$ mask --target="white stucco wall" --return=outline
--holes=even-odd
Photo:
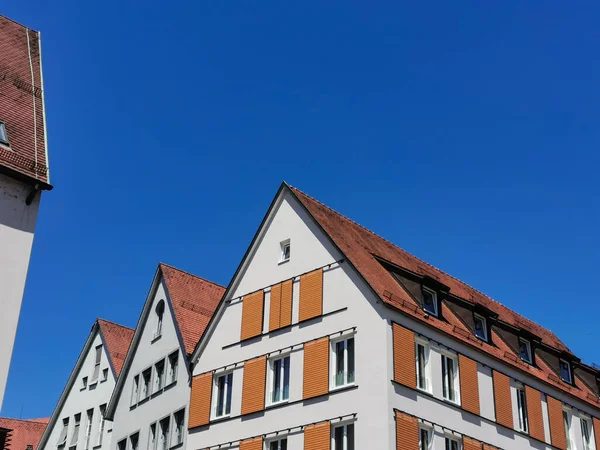
[[[292,327],[268,334],[244,344],[239,344],[242,303],[236,299],[225,308],[214,333],[210,337],[194,369],[196,375],[257,356],[299,344],[346,329],[355,327],[356,382],[357,388],[302,402],[303,374],[303,348],[292,350],[290,364],[290,404],[240,418],[243,365],[234,369],[231,419],[189,431],[187,448],[192,450],[349,414],[356,413],[356,448],[388,448],[388,438],[386,431],[388,412],[383,406],[386,402],[387,369],[385,341],[386,335],[385,321],[380,314],[381,307],[346,262],[324,271],[323,314],[344,308],[348,309],[297,326],[299,281],[294,281]],[[287,197],[276,206],[260,240],[258,249],[253,253],[239,283],[232,288],[231,299],[340,260],[340,256],[292,197]],[[279,265],[280,241],[291,239],[291,256],[290,261]],[[303,433],[291,433],[288,442],[288,449],[302,449]],[[269,297],[268,292],[265,299],[265,311],[269,310]],[[266,313],[263,332],[268,330]]]
[[[119,441],[128,437],[136,432],[140,432],[139,449],[147,448],[150,425],[180,410],[185,408],[184,424],[187,424],[187,414],[190,390],[186,357],[183,353],[172,311],[165,292],[164,283],[160,282],[151,300],[150,313],[147,320],[142,325],[142,331],[139,344],[135,351],[130,368],[126,374],[124,386],[115,410],[111,449],[116,449]],[[132,390],[134,377],[157,362],[176,351],[178,352],[178,365],[176,382],[151,395],[149,399],[140,402],[135,406],[131,406]],[[162,332],[160,338],[154,339],[156,324],[155,308],[160,300],[165,300],[165,312],[163,318]],[[184,439],[183,448],[185,448],[185,430],[184,426]],[[166,367],[164,373],[169,374]]]
[[[0,173],[0,251],[2,255],[0,259],[0,286],[2,286],[2,295],[0,295],[0,344],[0,409],[2,404],[19,317],[30,257],[41,193],[37,195],[31,205],[26,205],[25,200],[31,188],[22,183]]]
[[[63,419],[69,418],[69,428],[67,436],[67,447],[70,446],[74,428],[76,414],[81,414],[81,419],[79,431],[77,448],[84,448],[84,444],[88,410],[93,409],[92,427],[90,436],[91,442],[90,448],[94,447],[105,449],[109,448],[111,423],[106,421],[101,442],[99,446],[100,406],[108,403],[116,382],[114,375],[111,369],[106,350],[99,333],[93,337],[93,343],[86,354],[82,366],[78,372],[73,385],[69,390],[65,401],[61,409],[53,413],[53,419],[56,417],[45,445],[40,446],[39,450],[45,450],[56,449],[59,437],[63,427]],[[96,349],[98,345],[103,345],[98,382],[94,384],[89,384],[94,370]],[[82,387],[82,377],[88,377],[88,384],[86,388]],[[106,381],[102,381],[104,369],[108,369],[108,375]]]

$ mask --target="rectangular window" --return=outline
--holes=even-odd
[[[76,414],[74,417],[74,427],[71,439],[69,446],[71,447],[77,445],[78,437],[80,428],[81,414]]]
[[[69,418],[64,418],[63,421],[63,426],[61,430],[57,444],[57,447],[64,447],[66,443],[68,431],[69,422]]]
[[[164,380],[165,362],[163,359],[155,364],[154,391],[152,392],[157,392],[163,388],[164,384]]]
[[[229,372],[220,376],[216,379],[216,394],[215,417],[220,417],[229,415],[231,411],[231,401],[232,389],[233,373]]]
[[[423,427],[420,427],[419,432],[419,450],[430,450],[432,441],[431,434],[431,429]]]
[[[517,399],[518,418],[519,424],[519,430],[525,433],[529,433],[528,424],[528,418],[525,389],[522,385],[518,385],[516,389]]]
[[[95,361],[94,370],[91,379],[92,383],[93,382],[97,381],[99,376],[102,351],[102,345],[100,345],[95,348]]]
[[[457,364],[456,357],[445,354],[441,354],[442,362],[442,373],[443,395],[444,399],[457,403],[458,403],[458,387]]]
[[[451,437],[446,436],[445,439],[445,450],[459,450],[461,449],[460,442],[458,439]]]
[[[102,445],[105,422],[106,404],[102,404],[99,408],[99,415],[98,434],[96,442],[96,446],[100,446]]]
[[[158,445],[159,443],[158,450],[168,450],[169,434],[169,427],[170,417],[166,417],[159,422],[159,440]]]
[[[86,422],[85,437],[84,446],[85,450],[87,450],[90,448],[91,432],[93,420],[93,414],[94,410],[93,409],[89,409],[86,414]]]
[[[333,437],[333,450],[354,450],[354,423],[342,425],[334,428]]]
[[[138,401],[139,385],[139,375],[135,375],[133,378],[132,389],[131,402],[131,406],[135,405]]]
[[[284,439],[274,440],[269,443],[269,450],[287,450],[287,438],[282,438]]]
[[[593,450],[593,447],[591,435],[591,422],[589,418],[580,415],[580,420],[583,446],[584,450]]]
[[[127,444],[127,443],[126,439],[122,439],[124,440],[119,441],[117,445],[118,450],[126,450]]]
[[[139,433],[134,433],[136,434],[131,435],[129,439],[130,441],[130,445],[129,450],[139,450]]]
[[[285,357],[274,359],[270,361],[270,384],[271,388],[270,397],[270,403],[273,404],[288,400],[289,398],[290,363],[290,356],[285,356]]]
[[[561,379],[566,382],[571,384],[572,383],[571,370],[570,364],[566,361],[561,359],[559,361]]]
[[[436,292],[423,286],[422,290],[423,302],[423,308],[426,312],[436,316],[438,315],[437,295]]]
[[[332,384],[332,388],[335,388],[352,384],[355,382],[355,351],[354,353],[355,341],[353,336],[345,339],[339,340],[332,342],[332,353],[331,357],[333,377]]]
[[[156,423],[154,423],[150,425],[149,433],[148,450],[155,450],[156,444],[156,427],[157,427]]]
[[[428,368],[429,350],[429,346],[424,342],[417,341],[416,346],[416,362],[417,384],[417,388],[429,392],[431,388],[429,380]]]
[[[185,411],[183,409],[173,414],[173,422],[174,432],[172,438],[171,446],[175,446],[180,444],[183,442],[184,424],[184,415]]]
[[[568,415],[568,412],[563,410],[563,419],[565,431],[566,440],[567,446],[567,450],[569,450],[574,449],[574,448],[571,436],[571,418],[569,413]]]
[[[524,339],[520,338],[519,339],[519,344],[520,356],[522,360],[530,364],[532,364],[532,357],[531,346],[530,342]]]
[[[140,399],[141,400],[148,398],[151,392],[151,385],[152,371],[150,367],[143,372],[142,373],[142,389]]]
[[[82,390],[87,388],[88,382],[88,377],[83,377],[82,380],[81,387],[80,389]]]
[[[168,378],[167,382],[168,384],[175,383],[177,379],[178,357],[178,351],[175,352],[168,356],[169,366]]]
[[[108,368],[104,368],[106,369],[103,369],[102,374],[102,380],[101,380],[102,382],[107,381],[108,375]]]
[[[8,144],[8,140],[5,123],[0,121],[0,142],[4,144]]]
[[[486,319],[482,316],[478,314],[474,314],[474,328],[475,336],[482,340],[487,341],[487,324]]]
[[[280,262],[285,262],[289,260],[291,255],[291,244],[289,239],[286,240],[281,242],[280,243],[281,251]]]

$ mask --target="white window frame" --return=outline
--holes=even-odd
[[[572,422],[573,416],[572,411],[568,408],[563,408],[563,421],[565,429],[566,443],[566,450],[575,450],[575,447],[573,437],[573,429]]]
[[[132,386],[131,399],[130,406],[134,406],[138,403],[139,399],[140,391],[140,378],[142,377],[141,373],[136,375],[135,375],[132,380]]]
[[[583,450],[595,450],[594,433],[592,420],[589,416],[582,414],[579,415],[580,423],[580,427],[581,435],[583,446]],[[589,442],[585,443],[585,436],[583,431],[584,429],[584,422],[587,428],[588,434]]]
[[[417,381],[417,389],[430,393],[432,392],[432,388],[430,368],[430,348],[429,341],[425,339],[419,338],[415,338],[415,358]],[[423,347],[424,363],[423,373],[421,373],[421,368],[419,364],[419,346]],[[420,380],[424,380],[425,386],[421,386]]]
[[[280,259],[279,264],[284,263],[289,261],[291,257],[291,242],[290,238],[280,242]],[[287,256],[286,253],[286,247],[287,249]]]
[[[71,438],[69,445],[69,447],[73,447],[77,446],[78,441],[79,437],[81,420],[81,413],[78,413],[74,415],[74,425]]]
[[[355,421],[347,421],[343,422],[339,422],[332,425],[331,430],[331,449],[334,450],[336,442],[335,437],[335,430],[343,427],[343,437],[342,450],[347,450],[348,446],[348,426],[353,426],[354,436],[354,448],[356,448],[356,432]]]
[[[343,335],[338,338],[330,340],[330,373],[332,374],[330,382],[330,390],[336,390],[351,386],[356,384],[356,336],[354,332],[350,334]],[[344,368],[342,384],[337,385],[337,353],[336,349],[339,342],[344,342]],[[348,367],[349,356],[347,341],[351,339],[354,339],[354,367],[353,378],[351,381],[350,379]]]
[[[177,382],[177,378],[179,363],[179,351],[177,350],[170,353],[167,358],[168,366],[167,382],[164,386],[168,386]],[[173,365],[173,359],[176,362]]]
[[[524,433],[529,434],[528,412],[527,404],[525,387],[520,383],[516,383],[515,387],[516,395],[518,430]]]
[[[474,314],[474,333],[477,338],[487,342],[488,340],[487,319],[483,316],[479,314],[475,313]],[[478,336],[477,333],[476,323],[477,319],[481,321],[483,326],[483,336]]]
[[[154,370],[152,365],[142,371],[140,374],[140,390],[138,396],[138,403],[149,398],[152,394],[153,380],[153,374]],[[144,386],[145,388],[144,373],[148,371],[150,372],[150,376],[147,390],[146,394],[142,398],[143,390]]]
[[[98,381],[100,373],[100,366],[102,358],[102,344],[95,346],[95,351],[94,356],[95,360],[94,367],[91,379],[90,380],[90,385],[96,384]]]
[[[150,424],[148,430],[149,430],[148,439],[148,450],[155,450],[158,444],[158,436],[159,426],[158,421],[157,421]],[[151,444],[152,430],[153,425],[154,427],[154,442],[155,443]]]
[[[131,450],[136,450],[132,445],[132,438],[137,435],[137,450],[141,449],[140,448],[140,438],[141,434],[139,430],[129,435],[127,441],[128,449]]]
[[[162,336],[162,334],[164,323],[164,317],[166,310],[166,303],[164,299],[160,299],[157,303],[154,309],[155,319],[155,330],[152,337],[153,341],[157,339]],[[162,309],[159,314],[159,308],[162,304]]]
[[[96,447],[102,445],[104,430],[105,426],[105,422],[106,404],[103,404],[99,406],[99,415],[98,432],[98,436],[96,442]]]
[[[66,445],[66,444],[68,437],[69,422],[69,418],[67,417],[68,418],[63,418],[63,427],[60,434],[58,439],[57,446],[58,448],[67,446]]]
[[[87,388],[88,384],[88,377],[86,376],[84,377],[82,377],[81,382],[80,390],[83,390]]]
[[[226,412],[227,408],[227,403],[228,391],[232,391],[234,374],[232,369],[227,371],[220,372],[213,376],[213,387],[212,400],[211,415],[212,419],[218,419],[227,417],[231,416],[231,404],[229,413]],[[231,386],[229,383],[227,378],[225,378],[224,389],[225,389],[223,401],[223,414],[217,415],[218,400],[219,392],[219,379],[222,377],[226,377],[231,373]]]
[[[433,430],[431,427],[421,423],[419,425],[419,450],[430,450],[432,449],[433,441]],[[427,433],[428,438],[426,439],[428,440],[427,447],[423,448],[422,435],[423,432]]]
[[[453,441],[457,443],[457,450],[462,450],[463,446],[462,445],[462,440],[461,438],[451,434],[445,434],[444,437],[444,448],[448,448],[446,446],[447,441]],[[451,450],[451,445],[449,449],[450,450]]]
[[[573,375],[572,372],[571,364],[567,361],[561,358],[559,360],[559,375],[561,380],[569,384],[572,384]],[[564,379],[563,376],[562,370],[562,366],[563,362],[567,367],[567,369],[569,376],[568,380]]]
[[[266,450],[270,450],[273,443],[277,443],[277,450],[282,450],[281,447],[281,442],[286,440],[286,448],[290,448],[287,446],[288,442],[288,436],[277,436],[277,437],[270,439],[266,442]]]
[[[0,143],[9,146],[8,133],[6,129],[6,125],[4,121],[0,121]]]
[[[529,340],[519,337],[519,353],[520,359],[529,364],[533,364],[533,360],[531,344]],[[525,344],[527,353],[528,359],[524,359],[522,355],[521,354],[521,350],[520,348],[521,344]]]
[[[444,400],[457,405],[461,405],[460,392],[460,376],[458,362],[458,355],[454,353],[448,351],[442,350],[441,353],[442,375],[442,394]],[[447,376],[448,372],[447,367],[447,359],[452,359],[453,363],[455,376],[452,385],[450,385],[450,381]],[[455,394],[455,399],[453,400],[449,398],[449,387],[451,387]],[[448,397],[443,395],[444,387],[446,387],[446,392],[448,393]]]
[[[438,307],[437,292],[432,289],[428,288],[429,287],[422,286],[422,291],[427,292],[431,294],[433,298],[433,311],[428,310],[425,306],[425,300],[423,297],[423,309],[426,313],[431,314],[437,317],[438,317]]]
[[[171,436],[170,449],[184,443],[183,442],[184,440],[185,426],[185,407],[173,413],[171,423]],[[176,441],[177,437],[177,424],[176,415],[181,414],[181,425],[179,437],[179,441]]]
[[[285,365],[284,361],[287,357],[289,361],[288,368],[288,380],[290,379],[291,371],[291,354],[288,352],[268,359],[269,369],[268,380],[269,392],[267,392],[267,405],[274,405],[289,402],[289,383],[288,386],[288,398],[283,398],[285,390]],[[280,393],[279,400],[274,401],[275,385],[275,363],[278,361],[282,361],[280,368]]]
[[[92,407],[92,409],[88,409],[86,412],[86,424],[84,440],[84,450],[88,450],[90,446],[91,436],[92,427],[94,410]],[[90,413],[91,410],[91,415]]]
[[[158,432],[157,439],[157,450],[163,450],[160,446],[161,439],[162,435],[162,423],[166,420],[168,428],[165,439],[166,445],[164,449],[169,449],[170,439],[170,435],[172,431],[171,422],[171,414],[162,418],[157,421],[158,426],[157,427]]]
[[[122,450],[120,449],[126,450],[128,445],[128,438],[123,438],[125,439],[122,439],[117,442],[117,450]],[[123,446],[120,444],[124,444],[124,446]]]
[[[106,368],[102,370],[102,377],[101,382],[103,382],[107,381],[108,377],[108,368]]]
[[[152,395],[164,389],[165,385],[166,370],[167,364],[164,358],[157,361],[153,366],[153,386]],[[159,378],[159,372],[158,367],[162,362],[162,374]]]

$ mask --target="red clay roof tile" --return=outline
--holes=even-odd
[[[48,419],[25,420],[5,418],[0,418],[0,428],[5,428],[11,430],[6,448],[8,450],[25,450],[29,444],[35,449],[40,441],[47,424]]]
[[[119,376],[135,331],[136,330],[101,319],[97,319],[98,323],[106,344],[107,353],[110,357],[117,376]]]

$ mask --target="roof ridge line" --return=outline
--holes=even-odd
[[[116,322],[105,319],[98,317],[96,319],[97,321],[101,321],[115,325],[119,327],[128,329],[132,331],[135,331],[135,329],[127,326],[116,323]]]
[[[225,286],[224,286],[200,276],[194,274],[185,270],[180,269],[171,265],[167,264],[163,262],[159,262],[159,266],[165,266],[191,276],[202,280],[206,282],[221,288],[225,288]]]
[[[389,244],[426,265],[461,283],[470,289],[483,296],[502,307],[507,309],[526,321],[552,332],[559,341],[562,342],[554,333],[551,329],[537,323],[521,315],[521,314],[505,305],[467,283],[427,262],[407,251],[383,237],[351,219],[304,192],[296,187],[289,185],[291,189],[296,191],[307,197],[337,215],[378,238]],[[371,255],[374,255],[370,252]]]

